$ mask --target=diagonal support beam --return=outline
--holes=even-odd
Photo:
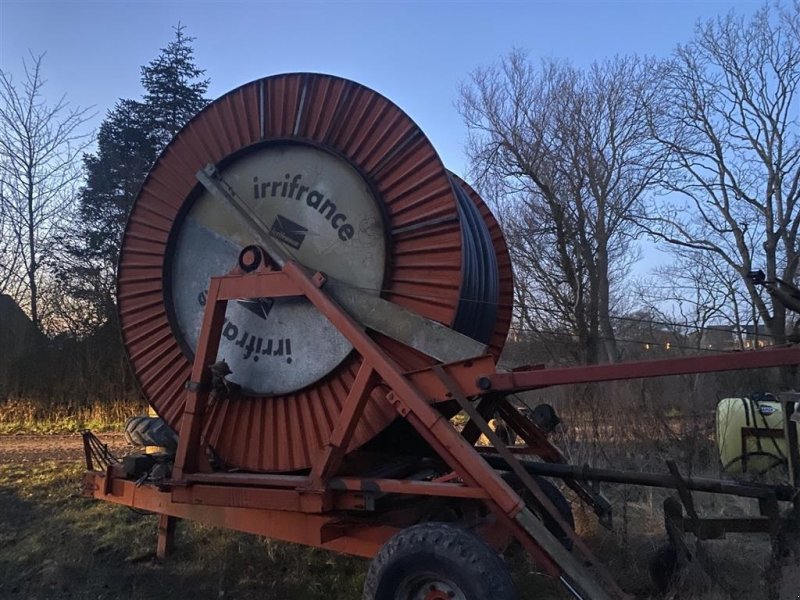
[[[590,564],[606,583],[613,596],[609,596],[603,589],[599,587],[586,571],[543,526],[540,521],[526,508],[517,515],[517,521],[541,543],[563,570],[569,581],[594,599],[611,598],[628,598],[582,540],[566,522],[538,484],[491,428],[475,406],[464,396],[456,382],[440,367],[433,367],[434,371],[471,419],[489,440],[523,484],[548,514],[570,538],[585,560]]]
[[[328,442],[315,462],[310,473],[310,488],[323,489],[325,481],[337,473],[368,400],[371,392],[377,382],[376,373],[370,364],[364,359],[358,372],[342,408],[340,415]]]
[[[497,400],[497,408],[500,415],[506,422],[523,440],[534,453],[546,462],[562,464],[567,462],[560,450],[549,440],[546,434],[510,404],[507,398],[502,397]],[[592,491],[588,486],[571,478],[563,478],[564,483],[574,491],[585,502],[592,507],[598,517],[601,524],[610,528],[612,512],[610,503],[598,492]]]
[[[483,397],[478,401],[477,410],[484,420],[489,421],[495,410],[497,405],[497,397],[494,395],[488,395]],[[471,418],[466,424],[462,432],[462,436],[470,445],[475,445],[481,435],[481,431],[477,424]]]

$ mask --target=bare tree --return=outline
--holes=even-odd
[[[758,315],[778,344],[785,340],[786,314],[782,305],[763,299],[746,274],[763,267],[769,279],[795,280],[800,252],[796,238],[800,227],[800,149],[797,91],[800,80],[800,7],[797,3],[785,8],[763,7],[749,20],[733,15],[699,24],[693,41],[677,50],[664,75],[663,86],[670,99],[667,110],[651,119],[655,137],[670,151],[672,170],[664,185],[673,193],[641,215],[638,221],[653,234],[677,246],[709,255],[704,262],[722,265],[739,279]]]
[[[549,330],[558,325],[574,335],[577,357],[583,362],[618,359],[611,317],[615,300],[614,285],[621,280],[632,257],[634,226],[629,220],[632,209],[659,178],[664,153],[651,138],[643,105],[658,101],[658,76],[654,61],[635,58],[620,58],[593,65],[585,71],[551,60],[535,66],[521,52],[513,52],[495,67],[478,70],[462,88],[459,107],[470,132],[469,152],[472,174],[481,189],[497,202],[515,264],[520,291],[518,316],[524,324],[544,324]]]
[[[9,294],[13,296],[17,295],[19,284],[17,273],[18,263],[20,254],[17,248],[15,237],[12,230],[10,217],[6,205],[5,196],[5,192],[2,180],[0,180],[0,294]]]
[[[640,303],[649,311],[681,333],[694,350],[728,350],[745,348],[745,332],[741,325],[751,319],[753,308],[740,277],[708,253],[688,248],[679,248],[673,252],[673,263],[655,269],[652,277],[645,279],[639,286]]]
[[[32,56],[29,61],[23,61],[23,80],[17,84],[8,72],[0,71],[0,182],[4,236],[10,234],[12,247],[5,252],[11,257],[10,262],[3,261],[4,279],[15,281],[14,294],[28,309],[33,322],[40,328],[42,319],[41,292],[43,266],[53,254],[57,228],[76,199],[76,188],[80,175],[80,157],[90,140],[89,135],[80,131],[90,116],[86,109],[71,108],[64,97],[50,105],[43,98],[42,55]]]

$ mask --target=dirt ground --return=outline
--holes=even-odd
[[[83,460],[83,447],[81,434],[66,434],[64,435],[0,435],[0,464],[37,462],[45,460],[74,462]],[[96,436],[114,452],[126,452],[128,447],[122,434],[100,434]]]
[[[367,561],[192,523],[179,523],[176,551],[165,563],[154,559],[156,523],[154,515],[141,515],[127,508],[84,499],[79,495],[83,464],[82,438],[78,435],[24,435],[0,436],[0,599],[110,599],[191,598],[195,600],[228,598],[255,599],[359,599]],[[666,594],[654,593],[647,574],[647,561],[664,538],[658,528],[661,496],[651,491],[635,491],[629,495],[613,497],[617,506],[623,500],[624,511],[617,513],[615,534],[598,528],[592,516],[576,512],[577,528],[625,588],[636,598],[675,600],[766,600],[764,582],[770,577],[768,541],[732,535],[726,541],[706,543],[715,566],[713,578],[722,584],[711,589],[686,580]],[[553,600],[568,598],[557,586],[539,575],[527,562],[513,555],[509,558],[522,599]],[[100,434],[99,438],[118,454],[128,449],[120,434]],[[713,501],[707,506],[718,512],[745,511],[741,506],[716,506]],[[791,594],[780,600],[794,600],[793,583],[781,591]]]

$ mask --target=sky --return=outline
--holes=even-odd
[[[19,77],[24,56],[44,54],[45,93],[52,102],[64,95],[74,105],[93,108],[95,116],[86,126],[96,128],[118,99],[141,97],[140,67],[153,60],[174,36],[173,28],[180,22],[194,41],[196,63],[211,81],[207,96],[213,99],[249,81],[273,74],[302,71],[327,73],[355,80],[383,94],[400,107],[424,130],[448,168],[469,180],[465,148],[468,132],[456,107],[459,89],[475,69],[492,65],[513,49],[523,49],[532,59],[555,58],[581,66],[616,55],[634,54],[665,57],[679,44],[689,40],[698,21],[722,16],[732,10],[747,16],[763,5],[761,0],[731,1],[652,0],[582,1],[439,1],[435,0],[351,1],[186,0],[93,1],[0,0],[0,69]],[[653,268],[673,261],[667,246],[640,239],[642,258],[634,267],[634,275],[647,276]]]
[[[244,83],[267,75],[296,71],[324,72],[352,79],[378,91],[404,109],[428,135],[448,168],[463,175],[468,167],[464,151],[467,132],[455,105],[459,88],[474,69],[494,63],[514,48],[525,50],[531,58],[564,58],[579,66],[619,54],[637,53],[665,56],[679,43],[688,40],[698,19],[709,19],[733,9],[746,14],[755,11],[762,2],[698,1],[493,2],[393,1],[388,2],[266,1],[78,1],[0,0],[0,69],[19,76],[23,56],[44,53],[45,94],[54,101],[63,95],[75,106],[93,106],[97,116],[89,123],[95,128],[118,98],[140,98],[140,67],[155,58],[174,35],[172,29],[179,21],[195,39],[196,62],[210,80],[208,96],[213,99]]]

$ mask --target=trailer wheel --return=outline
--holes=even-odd
[[[678,557],[676,549],[671,543],[666,543],[658,548],[649,563],[649,573],[651,578],[658,590],[663,592],[668,589],[678,569]]]
[[[548,480],[538,476],[534,476],[534,480],[538,483],[542,491],[558,511],[563,521],[574,531],[575,526],[574,519],[570,503],[554,483]],[[523,499],[528,507],[532,509],[541,519],[548,531],[556,537],[566,549],[571,551],[573,546],[573,542],[568,533],[563,531],[556,521],[546,512],[542,508],[536,499],[526,490],[523,493]]]
[[[472,533],[458,526],[442,523],[423,523],[406,529],[396,534],[385,543],[370,565],[363,591],[363,600],[516,600],[517,594],[508,570],[501,558],[482,540]]]
[[[177,447],[178,440],[176,434],[166,423],[163,419],[157,417],[141,416],[136,416],[128,419],[125,425],[124,432],[125,439],[130,444],[136,446],[155,446],[162,447],[170,451],[174,451]]]
[[[535,479],[544,493],[558,511],[563,521],[574,531],[575,527],[574,518],[570,504],[564,495],[552,481],[538,477]],[[543,511],[541,511],[543,524],[562,544],[566,549],[571,551],[573,546],[573,542],[568,533],[562,530],[561,528],[551,516]]]

